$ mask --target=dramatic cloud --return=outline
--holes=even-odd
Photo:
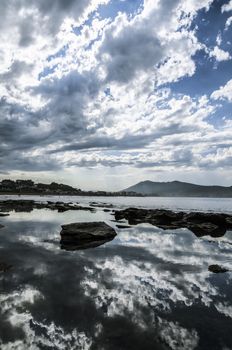
[[[223,34],[212,46],[211,38],[206,41],[201,35],[199,16],[209,16],[213,10],[214,0],[197,1],[175,0],[154,1],[146,0],[129,7],[126,1],[122,2],[123,11],[118,12],[114,3],[107,0],[69,1],[60,0],[54,1],[30,1],[1,1],[0,13],[0,172],[17,172],[50,171],[89,167],[110,167],[123,166],[163,171],[183,168],[191,170],[228,168],[231,157],[231,126],[228,116],[220,116],[220,109],[224,107],[215,100],[231,100],[229,81],[222,89],[214,78],[211,91],[201,91],[201,87],[190,89],[200,66],[204,66],[210,80],[211,69],[220,73],[220,65],[231,60],[231,47],[225,45]],[[222,16],[230,10],[230,3],[224,2],[217,16]],[[226,22],[226,34],[231,30],[229,15]],[[211,67],[216,60],[217,66]],[[219,117],[222,123],[216,122]]]

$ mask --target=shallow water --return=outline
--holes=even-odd
[[[174,230],[164,230],[145,224],[123,229],[117,229],[113,215],[98,208],[95,213],[84,211],[70,211],[62,213],[48,210],[35,210],[30,213],[13,213],[8,217],[0,218],[0,222],[6,226],[0,230],[0,261],[12,265],[11,270],[0,274],[1,287],[0,298],[0,349],[104,349],[109,350],[148,349],[232,349],[232,336],[231,332],[232,316],[232,273],[213,274],[207,270],[209,265],[218,264],[232,270],[232,232],[227,232],[225,236],[218,238],[205,237],[200,239],[186,229]],[[60,249],[60,225],[79,221],[105,221],[117,230],[118,236],[112,241],[96,248],[71,252]]]
[[[217,212],[232,213],[232,198],[210,198],[176,197],[110,197],[88,196],[29,196],[23,195],[21,196],[1,196],[0,199],[32,199],[40,201],[48,201],[46,200],[54,201],[73,202],[77,202],[84,205],[88,205],[93,202],[111,204],[117,208],[133,207],[150,208],[159,208],[168,209],[176,211],[194,211]]]

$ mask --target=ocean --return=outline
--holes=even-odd
[[[147,224],[142,224],[122,229],[118,228],[112,211],[105,212],[103,208],[112,203],[112,209],[130,207],[164,208],[173,210],[223,212],[232,213],[232,204],[230,199],[189,198],[81,197],[31,197],[21,196],[20,199],[29,198],[41,201],[53,201],[76,202],[88,206],[95,201],[95,211],[68,211],[60,213],[46,209],[37,209],[30,212],[11,212],[9,216],[0,218],[0,223],[5,226],[0,229],[0,265],[4,263],[10,268],[0,274],[1,287],[0,298],[0,349],[40,349],[121,350],[171,349],[175,350],[208,349],[232,349],[232,336],[231,332],[232,312],[232,231],[228,231],[221,237],[206,236],[199,238],[187,229],[166,230]],[[95,248],[72,251],[61,249],[60,242],[61,225],[71,222],[103,221],[115,228],[117,235],[112,241]],[[209,266],[214,264],[222,266],[229,272],[215,274],[209,271]]]
[[[88,196],[29,196],[25,195],[19,196],[11,196],[1,196],[0,199],[31,199],[39,201],[62,201],[66,203],[71,202],[77,202],[84,205],[88,205],[93,202],[100,203],[113,204],[115,208],[135,207],[140,208],[156,208],[169,209],[175,211],[194,211],[232,213],[232,198],[207,198],[185,197],[110,197]]]

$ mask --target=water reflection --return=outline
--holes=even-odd
[[[96,248],[76,251],[61,250],[59,245],[61,225],[80,220],[105,221],[116,227],[116,223],[109,221],[114,217],[100,210],[95,213],[75,212],[56,213],[48,211],[35,211],[31,214],[17,213],[3,219],[5,227],[0,230],[0,260],[13,266],[10,270],[0,274],[1,285],[0,304],[0,345],[2,349],[117,349],[219,349],[232,348],[232,339],[230,328],[232,315],[231,286],[231,272],[216,275],[207,271],[210,264],[220,264],[231,270],[231,250],[232,232],[227,232],[223,238],[198,238],[186,229],[165,231],[149,225],[140,225],[123,230],[117,229],[118,235],[114,240]]]

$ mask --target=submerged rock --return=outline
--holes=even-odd
[[[224,273],[229,271],[229,270],[225,268],[220,266],[221,265],[214,264],[216,265],[210,265],[208,268],[209,271],[215,273]]]
[[[0,229],[5,227],[4,226],[4,225],[0,224]]]
[[[89,222],[85,223],[74,223],[66,225],[62,225],[62,229],[60,233],[61,237],[60,245],[64,249],[71,250],[84,249],[98,246],[107,242],[113,239],[116,235],[115,230],[110,226],[103,222]]]

